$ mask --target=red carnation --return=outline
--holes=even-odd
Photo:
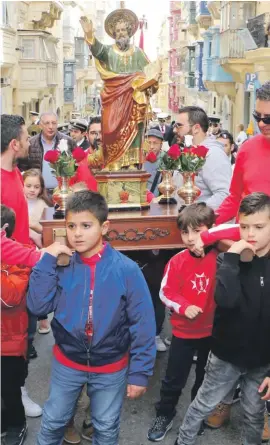
[[[76,147],[72,152],[72,156],[76,161],[78,163],[84,159],[86,155],[86,154],[82,148],[80,147]]]
[[[176,160],[180,157],[181,153],[181,151],[179,145],[175,144],[174,145],[173,144],[167,152],[167,155],[171,158],[175,160]]]
[[[149,152],[145,159],[149,162],[153,163],[157,161],[157,156],[153,151]]]
[[[199,146],[195,147],[192,147],[191,149],[192,153],[193,153],[199,157],[204,158],[205,158],[209,150],[204,146]]]
[[[190,154],[190,148],[186,147],[182,150],[182,153],[186,154]]]
[[[46,152],[44,156],[44,160],[48,162],[53,164],[57,162],[60,156],[60,152],[56,150],[50,150]]]

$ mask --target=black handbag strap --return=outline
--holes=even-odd
[[[154,178],[150,191],[152,193],[154,193],[156,187],[159,179],[160,177],[160,173],[162,172],[158,171],[157,171]]]

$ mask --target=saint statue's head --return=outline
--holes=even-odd
[[[116,44],[121,51],[126,51],[129,47],[130,42],[130,38],[132,35],[132,28],[131,24],[123,19],[118,20],[120,21],[115,22],[115,24],[113,34]]]
[[[125,51],[129,48],[130,42],[130,38],[134,35],[138,28],[139,23],[136,15],[131,11],[127,9],[118,9],[109,14],[105,21],[105,29],[108,34],[115,40],[117,46],[121,51]]]

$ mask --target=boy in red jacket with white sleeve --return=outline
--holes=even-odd
[[[7,436],[6,444],[23,444],[27,431],[27,427],[21,389],[24,385],[27,372],[27,363],[26,358],[28,338],[28,318],[26,306],[26,292],[28,285],[31,268],[39,261],[41,253],[12,240],[11,237],[13,233],[15,225],[15,212],[10,208],[1,204],[1,224],[2,228],[1,233],[1,396],[2,400],[1,419],[1,437]],[[45,249],[47,253],[58,248],[60,254],[63,250],[63,246],[59,248],[57,243]],[[70,252],[66,246],[65,253]]]
[[[196,379],[191,392],[191,398],[194,399],[204,377],[204,370],[210,348],[211,336],[215,307],[214,294],[217,250],[213,247],[205,248],[205,257],[198,257],[191,252],[199,237],[201,232],[211,228],[215,220],[214,211],[204,203],[196,203],[184,208],[178,217],[178,224],[183,242],[187,248],[176,255],[171,259],[166,267],[164,276],[161,284],[160,297],[164,304],[173,311],[171,318],[173,336],[170,348],[168,363],[165,377],[161,385],[160,400],[156,405],[156,418],[153,425],[148,432],[148,439],[155,442],[163,439],[168,431],[172,426],[172,420],[176,413],[176,407],[182,391],[186,384],[192,364],[194,353],[198,350],[198,358],[196,368]]]
[[[31,268],[25,267],[11,266],[2,261],[1,264],[1,354],[1,395],[3,403],[3,408],[1,414],[1,433],[2,437],[8,433],[8,440],[10,440],[21,437],[22,444],[27,430],[25,414],[21,394],[21,389],[24,385],[26,366],[27,336],[28,318],[26,308],[26,291],[28,284]],[[7,223],[7,236],[11,236],[15,226],[15,214],[13,210],[1,204],[1,221]]]

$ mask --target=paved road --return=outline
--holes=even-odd
[[[126,400],[122,415],[121,432],[119,445],[148,445],[152,444],[146,438],[148,428],[152,421],[154,413],[153,406],[158,397],[160,385],[160,380],[166,365],[167,353],[159,353],[156,363],[155,374],[151,380],[149,389],[146,395],[141,400],[133,401]],[[50,374],[51,353],[53,342],[53,337],[51,333],[47,335],[36,335],[35,344],[40,357],[30,362],[30,372],[26,385],[33,400],[43,405],[47,397]],[[204,436],[198,439],[196,445],[240,445],[240,424],[241,420],[239,403],[233,407],[233,413],[231,422],[229,426],[216,431],[207,430]],[[177,429],[184,415],[190,399],[190,384],[187,387],[184,391],[179,403],[177,415],[175,419],[173,428],[162,443],[164,445],[173,445],[175,440]],[[28,437],[26,441],[26,445],[36,445],[36,436],[39,429],[40,419],[28,419],[29,429]],[[76,423],[79,429],[83,419],[83,411],[81,409],[76,417]],[[83,445],[90,444],[86,441],[81,441]],[[193,371],[189,381],[189,384],[193,377]]]

